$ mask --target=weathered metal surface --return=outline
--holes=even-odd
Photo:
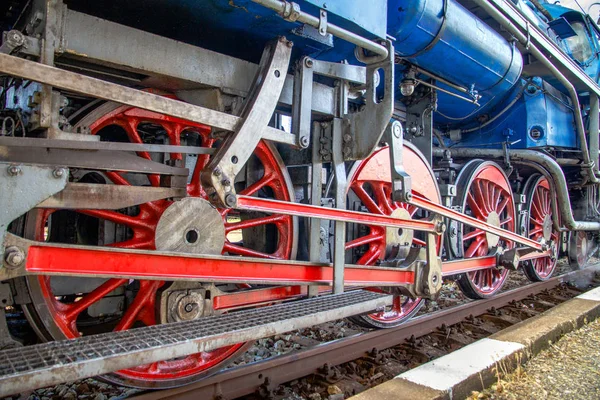
[[[373,214],[362,212],[321,207],[298,203],[292,203],[240,195],[237,198],[237,208],[252,211],[268,212],[314,218],[321,218],[339,221],[362,223],[371,225],[396,227],[431,232],[435,232],[436,228],[434,224],[428,221],[399,219],[390,216]]]
[[[94,63],[123,66],[130,70],[150,76],[144,82],[152,86],[163,87],[170,90],[184,90],[203,88],[208,86],[222,89],[225,93],[246,97],[251,89],[252,80],[258,70],[258,65],[243,60],[163,37],[74,11],[67,10],[64,37],[67,46],[66,53],[69,58],[75,58]],[[314,83],[312,105],[315,112],[323,114],[334,114],[333,89],[318,83]],[[279,102],[287,106],[292,105],[293,77],[288,75]],[[160,62],[157,62],[157,49],[161,49]],[[98,41],[97,37],[102,37],[103,41]]]
[[[213,154],[217,149],[204,147],[171,145],[164,145],[141,143],[108,142],[104,141],[89,141],[71,140],[19,137],[2,136],[0,139],[0,146],[15,147],[25,147],[29,148],[33,147],[59,149],[84,150],[126,151],[131,152],[177,153],[186,154]]]
[[[64,189],[41,202],[35,207],[39,208],[62,209],[121,209],[162,199],[187,197],[187,193],[185,188],[173,188],[142,186],[108,185],[100,184],[68,183]]]
[[[156,227],[155,238],[156,249],[162,251],[168,251],[198,254],[221,254],[225,240],[226,234],[222,216],[206,199],[189,197],[172,203],[162,214]]]
[[[24,262],[9,262],[8,255],[4,256],[4,240],[9,224],[15,219],[27,212],[37,204],[63,189],[68,182],[68,171],[63,168],[44,167],[36,165],[27,165],[4,163],[0,163],[0,202],[2,206],[0,212],[0,250],[4,263],[4,267],[0,267],[0,274],[18,266]]]
[[[392,302],[392,296],[366,291],[353,291],[343,294],[326,296],[268,307],[229,313],[221,316],[208,317],[186,322],[166,324],[42,344],[19,349],[11,349],[0,352],[0,395],[5,396],[59,383],[106,373],[203,351],[209,351],[224,346],[282,333],[349,316],[381,309]]]
[[[233,115],[186,103],[158,95],[126,87],[83,75],[4,54],[0,54],[0,71],[7,74],[20,77],[38,82],[52,85],[59,88],[114,102],[125,104],[143,109],[177,117],[182,119],[207,125],[229,131],[235,131],[242,119]],[[271,127],[265,127],[263,131],[264,138],[294,144],[296,141],[294,135],[285,132]]]
[[[133,154],[99,150],[97,151],[82,151],[67,149],[52,149],[36,148],[14,147],[0,147],[0,162],[38,164],[56,166],[64,166],[89,169],[102,170],[125,171],[149,174],[159,174],[181,176],[188,177],[188,169],[173,167],[146,159]]]
[[[480,315],[492,308],[498,308],[552,288],[561,283],[593,277],[594,271],[588,270],[583,272],[579,271],[553,278],[545,282],[533,284],[499,294],[493,298],[469,303],[418,317],[396,328],[371,331],[296,352],[268,359],[264,361],[225,370],[200,382],[184,387],[163,391],[146,393],[135,397],[140,400],[194,400],[200,398],[212,399],[221,396],[225,398],[236,398],[253,393],[268,379],[272,387],[318,372],[326,364],[334,366],[360,358],[373,349],[382,350],[402,343],[408,339],[428,334],[443,325],[449,326],[460,322],[470,316]]]
[[[293,44],[283,37],[265,47],[259,70],[256,76],[250,93],[244,104],[241,114],[242,122],[235,127],[233,134],[228,137],[213,156],[203,171],[201,178],[203,183],[217,195],[219,200],[225,205],[229,207],[233,206],[229,199],[235,200],[235,189],[233,183],[236,177],[248,160],[261,140],[273,115],[284,84],[284,78],[289,65]]]

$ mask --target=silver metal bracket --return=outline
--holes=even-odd
[[[274,112],[282,91],[287,73],[293,44],[283,37],[266,46],[262,56],[258,72],[256,76],[250,93],[244,105],[241,115],[243,122],[235,128],[233,132],[218,150],[202,173],[202,180],[209,188],[207,192],[213,201],[219,202],[227,207],[235,207],[236,203],[235,191],[233,182],[261,140]]]
[[[297,137],[297,145],[301,148],[308,148],[310,141],[311,115],[312,108],[313,88],[314,74],[318,75],[360,85],[365,85],[367,77],[367,69],[364,67],[356,66],[340,63],[335,63],[315,60],[309,57],[304,57],[297,63],[294,79],[294,101],[292,111],[292,133]],[[337,103],[338,114],[341,115],[340,111],[345,110],[346,105]]]
[[[318,30],[320,35],[325,36],[327,35],[327,12],[324,10],[320,10],[319,17],[319,23]]]
[[[394,108],[394,94],[395,90],[394,83],[394,50],[392,42],[388,40],[386,44],[389,54],[384,60],[367,65],[366,70],[367,83],[364,98],[365,102],[360,111],[347,115],[348,124],[344,126],[346,134],[350,135],[353,143],[351,150],[345,157],[346,160],[361,160],[367,157],[376,149],[393,114]],[[382,90],[378,92],[378,88],[383,85]],[[377,97],[383,92],[383,97]]]
[[[401,123],[395,120],[396,121],[391,122],[386,129],[389,142],[392,185],[392,196],[395,201],[404,202],[409,202],[412,198],[412,185],[410,175],[405,171],[403,163],[403,129]]]
[[[65,168],[45,167],[34,165],[28,165],[5,163],[0,163],[0,204],[4,205],[0,213],[0,252],[3,256],[3,269],[13,269],[20,266],[24,261],[21,249],[11,249],[5,253],[5,238],[9,224],[14,220],[27,212],[43,201],[64,189],[67,183],[69,173]]]

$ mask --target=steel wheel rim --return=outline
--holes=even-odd
[[[528,238],[538,241],[544,240],[544,227],[545,219],[552,221],[552,199],[550,186],[548,180],[542,176],[536,179],[530,191],[530,198],[528,210],[529,221],[528,222]],[[538,280],[546,280],[552,275],[556,267],[558,261],[558,257],[553,258],[549,257],[534,259],[527,262],[530,269]],[[558,246],[560,233],[554,229],[552,229],[550,237],[554,244],[554,248],[555,254],[558,254]]]
[[[491,162],[473,161],[471,165],[465,166],[458,178],[457,186],[464,188],[461,203],[463,212],[483,221],[488,221],[489,215],[493,212],[499,215],[499,226],[515,233],[516,223],[515,205],[511,187],[507,177],[497,164]],[[508,270],[493,267],[464,274],[472,289],[481,297],[489,296],[500,290],[508,275]],[[478,257],[487,255],[491,250],[488,245],[488,237],[483,231],[460,224],[459,228],[461,232],[463,254],[464,258]],[[498,244],[502,244],[505,249],[514,247],[513,241],[499,240]]]
[[[108,380],[121,384],[142,387],[171,387],[191,382],[207,374],[219,364],[245,349],[247,344],[242,343],[208,352],[200,353],[183,358],[117,372],[108,376]],[[181,134],[197,129],[198,136],[202,135],[203,146],[212,146],[214,140],[209,138],[210,128],[130,107],[106,103],[98,109],[92,118],[94,122],[89,124],[89,116],[82,121],[88,122],[93,135],[107,126],[116,124],[124,128],[132,142],[142,142],[130,136],[142,121],[162,125],[169,124],[168,133],[170,144],[180,144]],[[28,279],[30,290],[37,299],[34,320],[44,324],[36,329],[48,339],[78,336],[77,317],[59,318],[72,312],[52,295],[49,278]],[[282,161],[273,147],[265,142],[260,142],[256,152],[256,158],[263,168],[263,175],[241,192],[248,195],[256,195],[259,190],[268,190],[276,199],[290,201],[293,193],[290,180]],[[278,236],[275,250],[271,252],[258,252],[227,240],[222,253],[255,257],[289,259],[294,258],[296,250],[297,226],[295,218],[287,216],[275,216],[263,225],[274,225]],[[152,223],[156,227],[157,220],[151,216],[164,211],[163,201],[144,204],[137,216],[147,224],[137,224],[141,232],[134,231],[131,246],[115,246],[120,247],[152,249],[151,241]],[[165,283],[160,281],[140,281],[137,297],[144,291],[146,300],[140,312],[142,316],[132,322],[140,321],[147,325],[156,322],[156,311],[153,320],[150,316],[154,294]],[[200,172],[209,157],[200,155],[191,181],[188,185],[188,196],[206,197],[200,182]],[[55,210],[37,212],[37,218],[30,224],[38,240],[44,240],[43,233],[46,218]],[[245,229],[255,226],[247,220],[232,222],[227,220],[230,210],[219,210],[223,218],[227,234],[241,227]],[[128,283],[114,279],[105,282],[103,290],[108,290],[111,285],[118,287]],[[92,210],[78,210],[80,214],[106,217],[108,214]],[[126,184],[118,174],[109,172],[107,176],[116,184]],[[136,307],[137,296],[127,310]],[[53,321],[48,321],[48,312],[52,315]],[[135,128],[131,129],[132,121],[136,121]],[[44,300],[44,304],[39,303],[40,297]]]
[[[389,156],[389,147],[383,147],[364,160],[355,164],[349,175],[349,189],[357,196],[368,211],[376,214],[389,215],[394,211],[403,207],[413,218],[418,211],[416,207],[403,203],[391,201],[391,178]],[[403,155],[407,172],[411,175],[413,184],[413,192],[427,198],[442,203],[437,183],[429,166],[422,155],[411,144],[405,144]],[[424,302],[422,298],[412,299],[404,295],[396,294],[391,308],[382,312],[369,314],[361,317],[379,327],[395,326],[405,321],[417,312]],[[363,246],[368,246],[368,250],[357,260],[352,262],[361,265],[374,265],[385,256],[385,228],[377,226],[367,226],[369,233],[346,242],[346,251]],[[412,244],[424,246],[426,242],[421,238],[413,238]],[[442,243],[438,242],[438,251]]]

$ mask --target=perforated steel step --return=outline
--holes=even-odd
[[[0,397],[87,377],[95,376],[162,360],[180,357],[199,352],[282,333],[349,316],[374,311],[392,303],[391,295],[358,290],[335,295],[331,295],[254,309],[235,312],[219,316],[208,317],[192,321],[153,326],[59,341],[0,351]]]

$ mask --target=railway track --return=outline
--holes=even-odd
[[[230,399],[255,394],[261,397],[272,398],[274,390],[280,385],[315,373],[327,375],[332,367],[358,359],[368,354],[373,355],[382,350],[396,346],[412,338],[417,338],[431,333],[444,326],[448,327],[470,318],[484,314],[491,310],[498,309],[557,287],[561,284],[587,278],[591,282],[594,273],[589,270],[581,270],[567,273],[544,282],[540,282],[507,291],[489,299],[476,301],[448,308],[415,318],[402,326],[390,329],[370,331],[262,361],[225,370],[197,383],[184,387],[168,390],[143,393],[134,397],[138,400],[180,399],[214,398],[219,399]],[[564,292],[555,297],[555,303],[561,303]],[[543,304],[551,306],[546,295]]]

